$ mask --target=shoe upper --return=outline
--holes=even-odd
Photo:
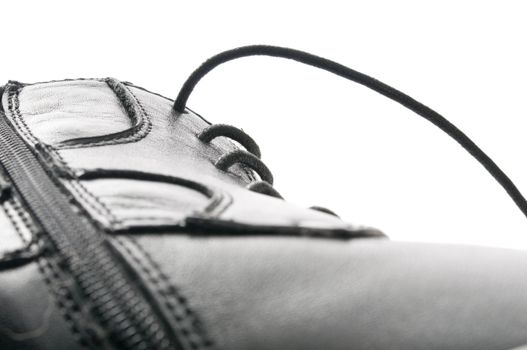
[[[527,282],[527,253],[502,249],[392,242],[376,229],[346,223],[333,215],[290,204],[283,200],[249,190],[247,186],[260,178],[251,167],[236,163],[225,171],[217,168],[217,160],[241,147],[224,136],[205,143],[197,136],[211,124],[191,110],[179,114],[172,111],[173,101],[127,82],[109,79],[80,79],[28,84],[10,82],[5,86],[1,101],[5,117],[63,190],[80,215],[97,226],[130,274],[133,285],[146,296],[161,323],[178,340],[164,348],[206,349],[509,349],[527,343]],[[107,339],[98,317],[84,318],[90,311],[90,302],[80,305],[76,298],[77,284],[52,254],[38,254],[39,240],[45,235],[23,201],[15,196],[1,202],[0,229],[0,349],[115,348]]]

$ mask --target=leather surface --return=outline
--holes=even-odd
[[[49,350],[72,349],[79,347],[78,341],[81,337],[67,318],[74,318],[75,311],[64,305],[68,303],[67,296],[49,286],[55,278],[51,268],[51,261],[41,255],[39,250],[34,243],[34,235],[38,232],[29,214],[24,209],[18,197],[14,196],[1,202],[0,209],[0,350],[35,349]]]
[[[215,211],[207,212],[197,207],[191,216],[207,222],[209,229],[222,230],[231,223],[250,226],[246,229],[258,229],[262,226],[273,228],[282,227],[286,230],[297,227],[312,229],[317,234],[324,231],[331,236],[331,230],[348,231],[352,235],[357,231],[380,235],[378,231],[348,224],[328,214],[297,207],[286,202],[246,190],[245,186],[255,178],[253,172],[236,165],[228,172],[219,171],[214,165],[221,155],[237,148],[225,138],[214,139],[210,145],[202,142],[196,137],[208,124],[203,119],[191,112],[175,116],[171,110],[172,101],[140,89],[121,85],[130,97],[130,101],[151,125],[147,135],[139,138],[120,139],[113,144],[99,145],[84,144],[79,147],[57,147],[61,142],[75,138],[114,133],[120,128],[124,130],[131,126],[130,118],[126,116],[122,100],[120,107],[107,82],[96,80],[75,80],[29,85],[15,90],[12,85],[7,87],[3,102],[6,107],[6,115],[18,126],[28,142],[34,144],[43,143],[50,146],[61,170],[79,174],[86,169],[117,169],[156,173],[191,180],[205,186],[222,198]],[[129,205],[123,216],[122,206],[100,202],[98,198],[108,194],[99,191],[103,186],[92,185],[90,191],[81,190],[81,195],[74,188],[90,186],[76,181],[67,184],[91,213],[110,229],[125,229],[134,223],[126,218],[143,216],[143,205],[135,209]],[[156,205],[156,196],[137,198],[149,208],[150,223],[154,225],[156,216],[159,224],[181,225],[186,213],[173,206],[172,217],[167,216],[167,211]],[[134,197],[130,191],[123,189],[121,193],[121,204],[126,200],[122,197]],[[192,192],[181,188],[178,197],[184,198]],[[93,104],[97,105],[93,112],[89,107]],[[86,192],[90,192],[90,199],[86,199]],[[157,185],[152,185],[152,191],[156,191]],[[120,187],[127,184],[115,183]]]
[[[162,183],[152,183],[144,181],[116,179],[101,179],[96,181],[86,181],[82,182],[85,188],[91,193],[96,193],[99,202],[111,211],[112,223],[105,221],[107,227],[129,227],[149,225],[167,225],[180,223],[186,216],[201,210],[207,206],[209,199],[199,192],[186,187]],[[101,216],[101,220],[105,220],[105,216]],[[96,216],[96,212],[91,213]]]
[[[24,121],[33,134],[43,142],[50,144],[56,144],[67,140],[85,137],[96,136],[117,132],[130,127],[130,121],[114,93],[104,81],[90,80],[56,82],[52,84],[35,84],[21,90],[19,108],[20,112],[24,117]]]
[[[0,271],[0,349],[7,350],[31,349],[48,350],[74,349],[80,347],[77,341],[77,335],[73,332],[56,303],[55,297],[51,295],[49,290],[45,283],[42,275],[39,271],[36,263],[7,270]]]
[[[137,240],[162,266],[188,297],[221,349],[455,349],[494,350],[511,348],[527,342],[527,256],[523,251],[433,244],[399,243],[382,240],[360,239],[347,243],[330,240],[250,237],[221,239],[146,235]]]
[[[12,204],[5,202],[0,207],[0,252],[0,257],[10,252],[21,249],[25,248],[27,244],[24,241],[21,236],[17,231],[11,220],[15,220],[16,214]],[[30,237],[30,233],[25,233],[27,241]]]
[[[1,100],[8,118],[36,153],[49,164],[52,173],[108,234],[108,239],[138,277],[137,281],[186,349],[328,349],[510,349],[527,343],[527,252],[475,247],[389,242],[376,230],[348,224],[331,215],[303,208],[245,189],[257,176],[250,169],[236,165],[225,173],[213,165],[221,156],[238,148],[235,144],[221,137],[206,145],[196,137],[209,123],[193,112],[176,115],[171,112],[172,101],[116,79],[86,79],[23,85],[10,82]],[[53,257],[41,256],[21,266],[0,266],[0,349],[78,349],[91,332],[105,333],[85,317],[84,308],[70,304],[60,287],[73,282],[53,274]],[[27,248],[38,231],[21,205],[12,200],[3,203],[0,213],[0,255]],[[101,170],[115,175],[97,178]],[[372,237],[367,239],[345,239],[360,235]],[[119,178],[124,172],[138,177]]]

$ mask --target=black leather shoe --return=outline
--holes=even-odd
[[[79,79],[27,84],[11,81],[2,88],[0,126],[0,349],[303,349],[510,349],[527,343],[527,253],[512,250],[445,245],[391,242],[376,229],[346,223],[324,208],[300,208],[286,203],[272,186],[272,174],[260,159],[257,143],[239,129],[225,125],[213,125],[185,107],[188,96],[201,77],[221,62],[253,54],[285,57],[322,68],[377,90],[420,114],[450,134],[480,160],[522,209],[525,201],[502,171],[467,137],[438,114],[405,95],[373,79],[327,60],[294,50],[263,46],[253,46],[225,52],[204,63],[188,80],[175,102],[132,84],[114,79]]]

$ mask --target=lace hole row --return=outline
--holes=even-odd
[[[215,124],[206,128],[198,135],[198,139],[205,143],[209,143],[214,139],[218,137],[227,137],[237,142],[244,147],[247,151],[241,150],[235,150],[224,155],[214,164],[217,168],[223,171],[227,171],[232,166],[237,163],[243,164],[249,167],[257,173],[262,180],[250,183],[247,187],[248,190],[277,198],[283,199],[281,195],[272,187],[273,177],[270,171],[260,159],[261,155],[260,149],[254,140],[242,130],[232,126],[224,124]]]

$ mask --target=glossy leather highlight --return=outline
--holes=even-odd
[[[339,218],[247,190],[246,186],[258,177],[252,170],[237,164],[222,172],[213,165],[221,156],[239,148],[223,136],[204,143],[197,136],[210,124],[192,111],[177,115],[172,112],[172,101],[131,84],[105,79],[84,79],[31,84],[9,83],[1,100],[7,117],[39,158],[48,165],[50,174],[65,187],[71,203],[79,204],[88,219],[96,223],[144,293],[185,350],[292,349],[312,350],[319,349],[509,349],[527,343],[527,254],[520,251],[475,247],[390,242],[380,231],[343,222]],[[110,348],[109,344],[93,343],[91,335],[105,335],[97,319],[88,317],[90,305],[72,305],[64,291],[76,284],[53,270],[55,259],[43,250],[22,265],[0,268],[0,349],[39,349]],[[0,212],[0,256],[38,243],[40,227],[15,197],[3,203]],[[114,172],[115,177],[85,176],[100,171]],[[93,143],[70,141],[91,139],[99,140]],[[134,174],[119,178],[119,174]]]

